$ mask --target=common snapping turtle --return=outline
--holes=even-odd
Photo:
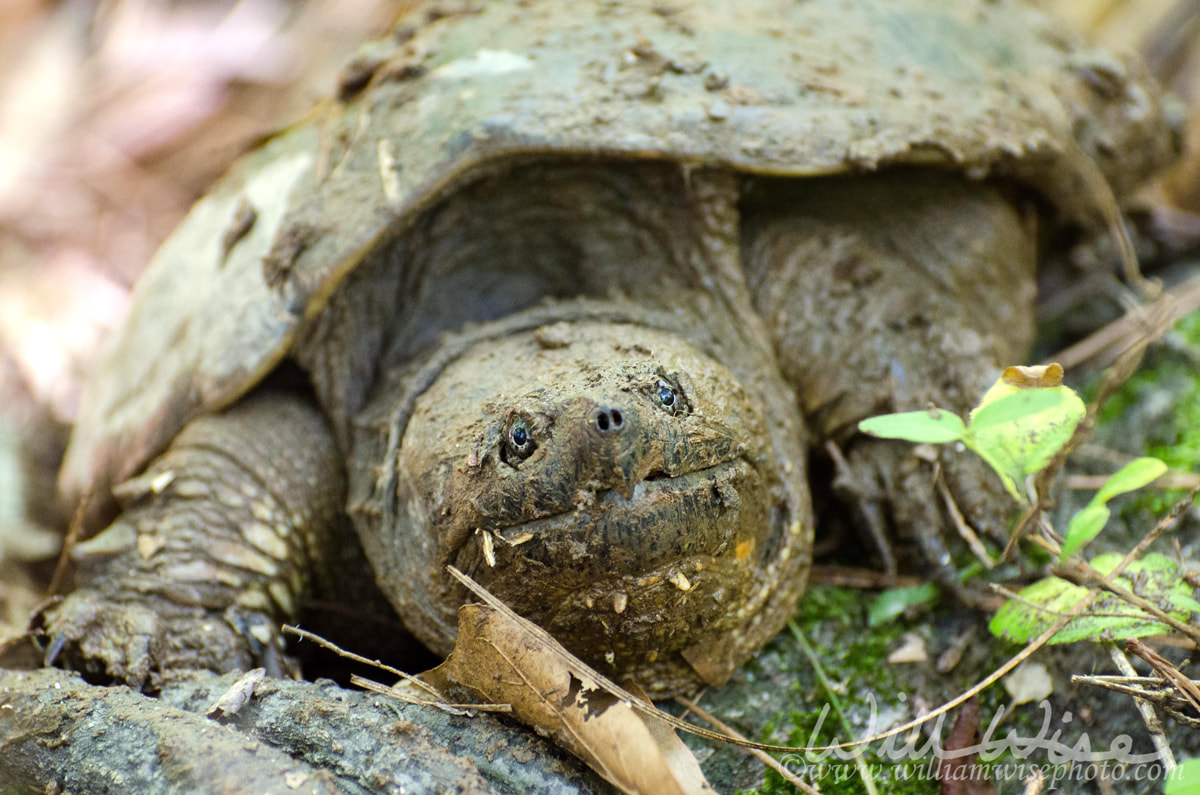
[[[81,587],[42,615],[51,657],[137,684],[176,668],[240,669],[278,654],[277,628],[315,589],[334,588],[353,564],[354,526],[379,585],[410,630],[438,654],[451,649],[462,592],[443,568],[454,563],[606,673],[637,678],[655,696],[721,682],[782,626],[806,583],[813,527],[807,479],[809,451],[832,439],[841,445],[865,515],[886,509],[897,524],[938,524],[932,469],[902,446],[853,436],[859,418],[928,404],[967,409],[1004,365],[1021,361],[1030,343],[1039,229],[1082,221],[1094,212],[1075,151],[1091,156],[1120,196],[1169,156],[1173,143],[1155,90],[1140,67],[1069,40],[1037,12],[1006,2],[917,0],[564,4],[546,1],[417,8],[387,39],[364,48],[335,98],[243,159],[191,213],[151,264],[89,390],[61,478],[68,496],[89,495],[93,521],[109,521],[113,496],[123,511],[100,535],[76,549]],[[1000,522],[1004,493],[980,466],[947,456],[941,471],[968,521]]]

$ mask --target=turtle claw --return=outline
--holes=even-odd
[[[1013,507],[999,480],[988,472],[984,463],[947,450],[939,459],[915,455],[912,446],[902,442],[862,438],[849,448],[845,456],[831,449],[838,473],[834,484],[836,492],[849,504],[857,507],[858,524],[865,526],[878,546],[887,542],[880,526],[886,516],[893,527],[910,532],[936,581],[967,605],[985,604],[987,595],[963,585],[951,551],[958,521],[971,525],[992,540],[1003,537],[1007,510]],[[890,575],[894,570],[894,558],[889,548],[879,553]],[[975,538],[973,548],[981,543]]]
[[[46,641],[44,657],[45,664],[74,669],[86,674],[98,675],[139,688],[148,683],[155,668],[154,641],[159,632],[157,617],[148,609],[139,605],[109,602],[94,591],[82,590],[46,603],[37,610],[31,622],[31,630]]]
[[[48,668],[53,666],[63,648],[66,644],[67,640],[65,636],[59,635],[52,638],[46,649],[43,660],[43,665]]]
[[[52,600],[38,609],[30,625],[33,632],[44,640],[44,664],[67,668],[139,689],[158,689],[174,672],[199,669],[221,673],[252,668],[262,660],[281,674],[286,668],[279,647],[278,632],[268,616],[231,609],[220,615],[197,607],[184,607],[160,600],[153,608],[141,602],[115,600],[88,588]]]

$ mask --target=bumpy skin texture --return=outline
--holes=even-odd
[[[288,356],[311,382],[305,410],[327,423],[329,436],[296,459],[319,459],[289,480],[303,497],[331,466],[348,481],[348,511],[383,587],[406,624],[439,650],[448,649],[460,597],[441,567],[464,565],[608,673],[637,676],[658,696],[722,681],[785,622],[808,572],[812,527],[804,461],[812,444],[831,440],[848,445],[847,492],[906,523],[940,524],[929,468],[900,447],[852,439],[853,422],[870,413],[934,403],[962,409],[1028,345],[1035,235],[1023,193],[1033,190],[1066,221],[1089,214],[1077,176],[1080,147],[1121,192],[1171,152],[1160,103],[1141,70],[1059,36],[1040,15],[1005,3],[908,0],[860,4],[747,0],[732,19],[725,0],[670,10],[657,3],[486,3],[474,14],[418,13],[416,28],[374,50],[375,77],[358,96],[343,96],[248,157],[192,213],[148,270],[86,405],[61,478],[67,492],[96,491],[97,519],[114,484],[140,471],[188,426],[219,419],[223,436],[263,452],[244,477],[273,484],[275,432],[240,419],[238,405]],[[273,621],[291,614],[312,564],[330,559],[320,541],[346,514],[292,526],[311,541],[278,557],[289,590],[269,590],[280,574],[249,554],[263,540],[220,493],[203,516],[173,509],[169,486],[137,540],[169,527],[184,561],[209,533],[233,532],[232,570],[217,566],[206,611],[247,603]],[[118,611],[102,626],[63,606],[45,613],[53,649],[132,681],[173,666],[192,634],[168,632],[145,645],[143,586],[114,584],[126,562],[153,567],[155,542],[144,542],[111,568],[92,561],[83,575],[95,594],[117,593]],[[947,466],[947,484],[972,521],[999,526],[1000,490],[977,469]],[[238,667],[261,652],[248,640],[225,663],[194,654],[194,665]],[[687,397],[689,411],[663,413],[658,380]],[[154,485],[172,452],[136,481]],[[249,206],[255,222],[228,237]]]
[[[744,202],[743,256],[757,309],[770,325],[785,376],[797,389],[805,414],[819,436],[843,446],[848,469],[838,473],[838,486],[864,523],[880,516],[896,529],[915,532],[933,562],[946,563],[934,529],[946,526],[932,468],[912,455],[912,445],[868,439],[856,434],[857,421],[877,414],[924,409],[932,404],[966,415],[1006,365],[1023,361],[1033,340],[1037,223],[1030,207],[1011,200],[1011,191],[969,182],[943,173],[902,169],[867,180],[840,177],[804,184],[774,180],[761,183]],[[998,479],[978,458],[939,448],[942,478],[963,515],[979,530],[1005,541],[1012,507]]]
[[[336,559],[330,549],[345,497],[345,478],[341,458],[324,417],[305,399],[266,390],[222,415],[201,418],[190,424],[142,476],[121,488],[124,510],[120,518],[97,537],[72,551],[79,570],[77,590],[45,608],[37,619],[52,637],[46,658],[129,683],[158,685],[165,670],[205,669],[224,672],[265,664],[278,674],[284,671],[278,632],[281,618],[294,615],[323,573],[319,561]]]

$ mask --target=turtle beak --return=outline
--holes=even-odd
[[[629,461],[623,465],[619,464],[616,470],[616,478],[611,488],[627,500],[632,500],[636,485],[644,479],[641,466],[636,466],[637,462]]]

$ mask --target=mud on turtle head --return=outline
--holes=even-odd
[[[383,574],[380,578],[393,602],[417,607],[405,620],[428,645],[445,653],[452,645],[458,594],[449,594],[440,566],[452,562],[587,659],[605,660],[623,671],[690,648],[707,636],[731,632],[753,604],[763,560],[772,554],[772,453],[762,411],[729,370],[692,345],[668,333],[627,323],[561,323],[478,344],[444,371],[417,400],[398,453],[397,492],[403,522],[382,529]]]

